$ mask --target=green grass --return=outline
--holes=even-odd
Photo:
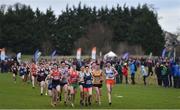
[[[75,108],[78,109],[83,108],[110,109],[129,109],[133,108],[140,109],[147,109],[156,108],[171,109],[173,108],[180,109],[180,89],[168,88],[159,87],[153,84],[146,86],[145,86],[140,83],[141,84],[133,85],[127,85],[123,84],[121,85],[117,85],[113,88],[112,97],[112,106],[110,107],[109,108],[107,94],[105,86],[103,86],[102,104],[103,105],[99,106],[94,103],[93,103],[91,107],[80,107],[79,102],[79,91],[78,91],[76,99]],[[16,84],[13,83],[12,78],[12,74],[8,73],[9,74],[0,74],[0,109],[9,109],[14,108],[18,109],[22,108],[27,109],[51,109],[50,102],[50,97],[46,96],[40,96],[40,92],[39,87],[32,89],[31,84],[24,83],[23,84],[19,78]],[[58,109],[61,108],[66,109],[64,108],[70,109],[71,107],[70,106],[66,107],[64,106],[63,102],[60,102],[57,107],[54,108]],[[118,96],[123,96],[122,98],[116,97]]]

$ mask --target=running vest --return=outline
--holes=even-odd
[[[33,64],[31,68],[31,73],[32,75],[36,75],[37,69],[35,64]]]
[[[17,74],[18,70],[19,69],[15,66],[12,67],[12,72]]]
[[[71,71],[69,80],[70,84],[76,84],[78,81],[78,76],[79,78],[78,73],[77,71]]]
[[[83,83],[84,81],[84,75],[85,73],[81,71],[79,73],[80,82]]]
[[[105,69],[106,79],[115,79],[114,72],[112,68],[108,69],[108,68]]]
[[[53,70],[52,73],[53,80],[60,80],[60,72],[57,70]]]
[[[20,75],[24,75],[26,72],[26,68],[24,67],[20,67],[19,72]]]
[[[45,73],[47,76],[50,72],[49,68],[45,68]]]
[[[41,68],[38,72],[38,76],[40,81],[45,81],[45,79],[47,75],[45,73],[45,69]]]
[[[89,88],[87,87],[92,87],[92,83],[93,85],[92,80],[92,74],[90,73],[85,73],[84,76],[84,87],[87,88],[85,87]]]
[[[101,81],[102,71],[100,70],[96,71],[93,71],[93,84],[101,84],[100,81]]]
[[[60,72],[61,70],[62,79],[62,83],[67,83],[69,74],[69,69],[65,68],[61,68]]]

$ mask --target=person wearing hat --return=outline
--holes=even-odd
[[[118,72],[114,69],[116,68],[112,67],[110,62],[107,62],[107,65],[105,69],[106,84],[107,91],[108,93],[108,97],[109,105],[113,104],[112,103],[112,98],[111,97],[112,89],[115,83],[115,78],[118,74]]]

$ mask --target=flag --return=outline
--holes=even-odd
[[[56,54],[56,50],[54,50],[51,55],[51,59],[53,59]]]
[[[34,60],[36,63],[41,55],[41,52],[38,50],[37,49],[34,55]]]
[[[21,52],[18,53],[16,58],[17,58],[18,63],[21,63]]]
[[[168,56],[168,58],[173,58],[174,56],[174,51],[169,51]]]
[[[166,48],[164,48],[162,52],[162,58],[164,58],[166,53]]]
[[[153,58],[152,57],[152,52],[150,52],[149,59]]]
[[[124,59],[128,59],[129,55],[129,53],[127,52],[121,57]]]
[[[96,47],[93,47],[92,50],[92,57],[91,58],[95,60],[96,58]]]
[[[6,55],[5,54],[5,48],[2,48],[1,51],[1,61],[5,60]]]
[[[78,48],[77,51],[77,53],[76,57],[79,61],[81,58],[81,48]]]
[[[100,52],[100,58],[102,56],[102,52]]]
[[[39,52],[38,52],[37,56],[37,60],[41,55],[43,53]]]

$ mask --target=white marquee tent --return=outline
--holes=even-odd
[[[113,52],[112,51],[108,52],[108,53],[104,55],[104,59],[109,58],[117,57],[117,55]]]

